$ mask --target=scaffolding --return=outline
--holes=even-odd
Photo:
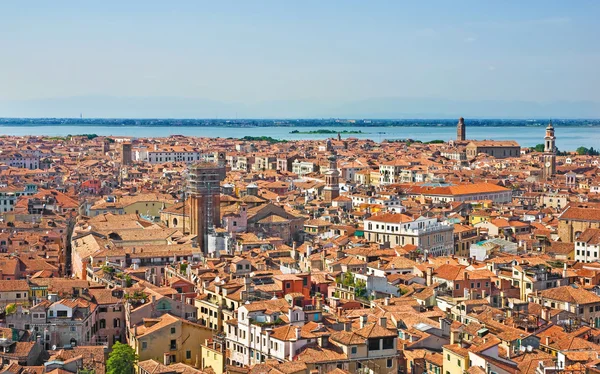
[[[189,166],[186,190],[187,198],[191,199],[190,210],[190,233],[196,235],[197,244],[205,255],[207,252],[208,234],[210,230],[219,225],[220,215],[220,182],[224,175],[224,167],[218,164],[206,162],[202,162]]]

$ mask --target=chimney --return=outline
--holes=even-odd
[[[506,299],[504,291],[501,291],[500,294],[500,301],[501,305],[500,306],[501,308],[505,308],[507,306]]]
[[[433,268],[429,267],[426,270],[426,284],[427,286],[431,286],[433,283],[432,279],[433,275]]]
[[[549,309],[547,307],[543,306],[542,305],[541,314],[541,318],[546,321],[549,321]]]
[[[301,327],[297,326],[296,329],[296,340],[300,340],[301,338]]]
[[[545,345],[549,346],[551,342],[551,339],[548,335],[545,340]]]
[[[360,328],[361,328],[365,327],[368,319],[367,315],[361,315],[360,318]]]
[[[323,348],[326,348],[328,345],[328,336],[324,335],[322,335],[318,337],[318,345]]]
[[[482,299],[485,299],[487,295],[486,291],[485,289],[481,291],[481,295]]]
[[[385,306],[389,306],[390,304],[390,297],[385,297],[384,300],[384,304]]]
[[[562,274],[562,276],[565,280],[567,277],[567,263],[564,263]]]

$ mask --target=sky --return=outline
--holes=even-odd
[[[410,116],[423,117],[462,114],[476,116],[542,116],[547,112],[559,117],[600,117],[600,42],[600,1],[461,1],[308,1],[202,1],[198,0],[156,1],[151,0],[49,1],[8,0],[0,2],[0,117],[76,116],[117,117],[221,117]]]

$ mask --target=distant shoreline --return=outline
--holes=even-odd
[[[304,127],[314,127],[319,129],[313,131],[327,131],[331,133],[337,133],[339,128],[400,127],[455,127],[458,121],[457,119],[376,119],[372,120],[368,119],[355,120],[341,119],[298,119],[292,120],[274,119],[142,119],[60,118],[0,118],[0,127],[31,127],[54,126],[109,127],[195,127],[199,128],[206,127],[248,128],[271,127],[285,127],[289,128]],[[465,119],[466,127],[546,127],[549,121],[538,119]],[[553,120],[553,124],[558,127],[600,127],[600,119],[563,119],[559,120]],[[354,132],[359,130],[347,130]]]
[[[328,135],[343,134],[343,135],[350,134],[370,134],[359,130],[337,130],[321,129],[317,129],[319,130],[304,131],[294,130],[289,133],[292,134],[324,134]]]

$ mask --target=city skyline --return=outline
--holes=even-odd
[[[559,2],[511,2],[500,5],[472,2],[421,4],[334,2],[326,4],[310,2],[298,6],[274,2],[218,3],[103,2],[101,6],[65,2],[58,6],[35,1],[26,9],[20,5],[1,4],[0,44],[7,53],[0,63],[0,110],[3,117],[74,117],[83,112],[92,117],[161,117],[230,118],[369,117],[374,118],[441,117],[518,117],[591,118],[600,116],[600,94],[596,91],[600,77],[595,71],[600,59],[594,40],[599,30],[593,19],[600,6],[593,2],[579,2],[576,7]]]

